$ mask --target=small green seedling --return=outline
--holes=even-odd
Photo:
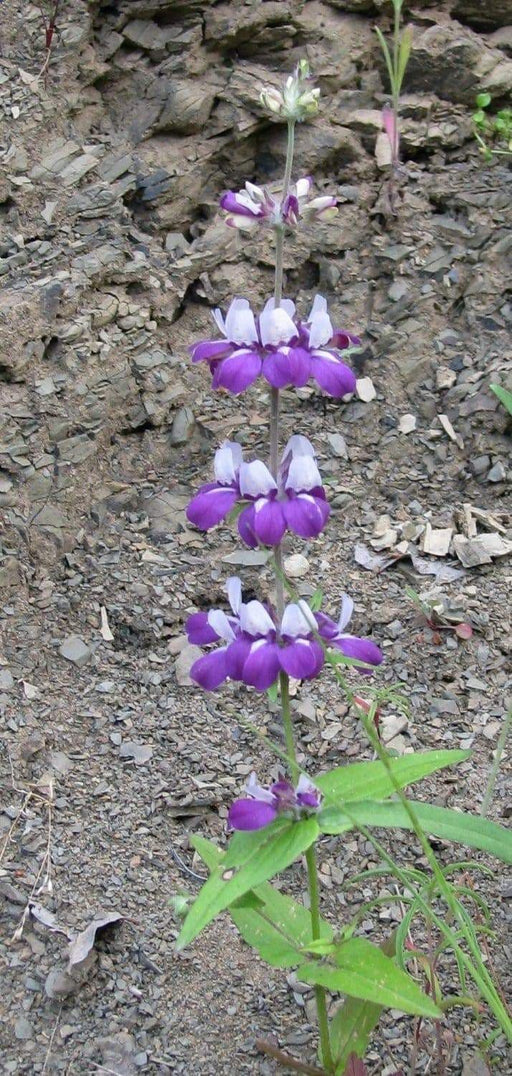
[[[385,59],[390,82],[392,99],[391,109],[387,105],[383,111],[383,122],[391,147],[393,169],[399,163],[399,118],[398,114],[400,94],[412,47],[413,33],[412,27],[409,23],[402,31],[400,23],[403,0],[393,0],[394,18],[392,48],[391,51],[379,27],[374,27]]]
[[[476,97],[477,110],[473,114],[474,133],[480,150],[486,161],[492,160],[493,156],[503,155],[508,156],[512,154],[512,108],[500,109],[494,116],[487,111],[492,103],[491,93],[483,92]]]

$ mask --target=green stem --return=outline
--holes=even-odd
[[[288,120],[287,141],[287,149],[285,171],[283,182],[282,197],[282,203],[287,196],[291,180],[294,151],[295,127],[295,120],[293,119]]]
[[[289,685],[289,678],[286,673],[280,672],[280,687],[282,718],[291,778],[293,783],[297,783],[300,771],[297,761],[290,704]],[[331,1052],[325,988],[317,984],[314,988],[323,1067],[329,1072],[333,1072],[334,1068]],[[313,940],[321,938],[319,898],[319,887],[314,845],[307,850],[306,855],[312,936]]]
[[[278,471],[279,433],[279,411],[280,407],[279,390],[272,387],[270,395],[270,471],[277,483]],[[279,623],[282,619],[284,608],[283,556],[281,545],[276,547],[274,555],[276,610]]]
[[[284,235],[284,230],[283,225],[279,224],[274,227],[275,241],[275,260],[274,283],[274,299],[276,307],[280,306],[282,300],[283,280],[283,257]]]
[[[297,762],[293,727],[290,704],[289,683],[289,676],[282,671],[279,678],[282,719],[284,731],[287,757],[288,758],[291,777],[294,784],[298,781],[300,771]]]
[[[511,706],[505,719],[498,741],[492,767],[489,776],[485,793],[480,812],[484,818],[487,814],[490,806],[499,769],[508,736],[512,723],[512,708]]]
[[[278,470],[279,442],[279,422],[280,400],[279,389],[271,388],[270,399],[270,472],[277,482]],[[281,221],[274,226],[275,242],[274,301],[276,309],[282,303],[283,282],[283,265],[284,225]],[[291,119],[288,123],[288,133],[285,171],[283,181],[281,204],[286,200],[291,179],[294,151],[294,139],[295,121]],[[282,555],[282,548],[278,546],[275,553],[276,569],[275,581],[276,603],[277,616],[280,621],[284,610],[284,597]]]
[[[330,1043],[329,1028],[325,989],[317,984],[315,988],[315,995],[321,1050],[322,1065],[328,1072],[334,1072],[334,1066]],[[314,941],[321,937],[319,898],[319,887],[315,851],[315,847],[313,844],[305,853],[308,875],[312,937]]]
[[[279,677],[282,719],[290,774],[293,784],[297,783],[300,771],[297,760],[290,704],[289,677],[282,671]],[[315,996],[323,1065],[328,1072],[334,1071],[330,1042],[325,988],[315,984]],[[320,937],[319,889],[314,846],[306,852],[312,933],[313,940]],[[270,471],[277,481],[278,470],[280,397],[278,389],[272,388],[270,399]],[[274,226],[275,242],[275,264],[274,303],[276,308],[281,305],[283,289],[283,266],[284,224],[280,222]],[[284,612],[284,580],[282,547],[278,545],[274,553],[276,606],[279,623]],[[285,170],[283,182],[281,205],[285,201],[290,185],[293,165],[295,121],[289,119]]]

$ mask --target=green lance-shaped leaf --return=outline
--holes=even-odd
[[[506,409],[511,416],[512,414],[512,392],[497,384],[491,384],[490,387],[495,394]]]
[[[377,35],[385,60],[390,81],[391,90],[394,91],[395,79],[395,74],[392,60],[389,48],[380,28],[374,27],[375,31]]]
[[[441,1012],[432,999],[424,993],[411,977],[399,967],[376,946],[363,938],[353,938],[338,946],[333,962],[315,961],[303,964],[298,968],[297,975],[302,980],[320,985],[333,992],[339,992],[410,1014],[436,1018],[441,1016]]]
[[[336,769],[315,779],[315,784],[330,803],[334,801],[339,805],[355,800],[361,800],[363,794],[366,801],[373,798],[380,800],[394,793],[397,787],[402,788],[436,771],[469,758],[470,752],[459,750],[438,750],[410,754],[390,761],[390,766],[394,779],[395,785],[383,763],[379,761],[350,764]]]
[[[512,863],[512,832],[486,819],[457,811],[414,801],[409,801],[418,821],[425,833],[429,834],[489,853],[507,864]],[[344,832],[360,823],[368,827],[413,829],[411,819],[401,803],[390,800],[378,803],[374,801],[354,802],[347,804],[347,813],[341,808],[325,808],[317,817],[322,832],[332,834]]]
[[[230,914],[244,940],[259,952],[261,957],[274,967],[296,967],[304,958],[303,948],[313,942],[310,912],[301,904],[276,890],[268,881],[245,894],[229,908]],[[211,842],[199,836],[194,836],[193,845],[211,871],[222,862],[225,867],[225,853]],[[333,929],[323,918],[320,923],[321,937],[329,946],[333,938]]]
[[[286,868],[314,842],[319,832],[316,817],[309,817],[296,822],[282,818],[261,830],[248,834],[236,834],[229,847],[226,856],[214,867],[208,880],[203,886],[190,910],[176,943],[177,949],[181,950],[194,939],[207,924],[247,892]]]
[[[335,1070],[336,1076],[344,1074],[346,1065],[351,1054],[356,1054],[360,1059],[364,1056],[372,1033],[380,1018],[384,1005],[358,998],[346,997],[344,1001],[335,1014],[330,1024],[330,1037],[332,1053],[336,1066]],[[380,947],[386,956],[393,957],[395,953],[396,937],[393,933]]]
[[[413,37],[413,28],[410,24],[405,27],[401,36],[398,55],[397,88],[400,92],[405,73],[409,60],[412,47]]]
[[[261,957],[271,965],[277,967],[296,967],[304,958],[303,950],[313,942],[310,913],[305,907],[291,898],[275,890],[268,882],[243,897],[229,909],[232,918],[245,942],[258,951]],[[332,941],[333,931],[327,922],[321,921],[321,935],[327,944]]]

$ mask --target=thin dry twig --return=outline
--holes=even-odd
[[[45,1057],[43,1067],[41,1071],[41,1076],[46,1072],[51,1053],[56,1032],[59,1025],[62,1009],[62,1004],[58,1011],[56,1021],[49,1040],[48,1046]]]
[[[207,875],[202,875],[197,873],[187,866],[187,865],[175,850],[171,844],[169,848],[172,859],[176,862],[183,872],[195,880],[202,882],[206,881]]]
[[[325,1076],[325,1070],[309,1064],[299,1061],[290,1055],[279,1049],[265,1040],[259,1039],[255,1041],[255,1046],[258,1051],[271,1057],[280,1064],[296,1072],[306,1074],[306,1076]]]
[[[44,803],[47,809],[48,826],[47,835],[46,849],[33,884],[19,923],[12,936],[13,941],[19,940],[22,935],[26,920],[30,912],[30,905],[35,894],[39,894],[44,891],[51,893],[53,889],[51,878],[51,853],[54,789],[53,778],[50,778],[48,786],[48,795],[44,796],[33,791],[29,794],[33,798],[38,799]],[[40,885],[38,884],[44,871],[46,872]],[[15,822],[20,818],[19,813]]]

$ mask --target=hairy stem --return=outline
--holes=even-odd
[[[288,120],[287,143],[287,150],[285,172],[283,181],[282,202],[286,199],[291,180],[294,151],[295,125],[295,120]]]
[[[286,753],[288,758],[291,777],[294,784],[296,784],[299,777],[299,768],[296,759],[296,753],[294,736],[290,705],[289,682],[289,676],[285,673],[281,671],[279,680],[280,686],[281,708],[286,747]]]
[[[315,847],[313,844],[305,853],[308,875],[311,923],[313,941],[321,937],[319,899],[319,886],[315,852]],[[322,1063],[327,1072],[332,1072],[334,1067],[330,1043],[329,1029],[325,989],[317,984],[315,988],[315,996],[321,1048]]]
[[[270,471],[277,482],[279,447],[279,416],[280,406],[279,389],[271,388],[270,403]],[[274,227],[275,243],[274,303],[276,308],[282,303],[283,282],[283,266],[284,224],[280,220]],[[290,184],[293,164],[295,121],[288,121],[288,133],[286,159],[281,206],[286,198]],[[278,546],[275,553],[276,567],[275,583],[277,616],[280,621],[284,608],[284,596],[282,562],[282,548]]]
[[[292,781],[296,784],[300,771],[297,762],[289,693],[289,677],[282,671],[279,676],[281,699],[281,708],[286,747]],[[315,985],[315,996],[323,1065],[329,1073],[334,1069],[331,1053],[325,988]],[[319,889],[314,846],[306,852],[312,933],[313,940],[320,937]],[[272,388],[270,400],[270,470],[277,482],[279,445],[279,389]],[[284,225],[281,220],[274,228],[275,238],[275,268],[274,303],[276,308],[281,305],[283,289],[283,263]],[[277,615],[280,622],[284,611],[284,581],[282,547],[278,546],[275,551],[275,586]],[[293,165],[295,121],[289,119],[286,160],[281,205],[286,199],[290,185]]]

